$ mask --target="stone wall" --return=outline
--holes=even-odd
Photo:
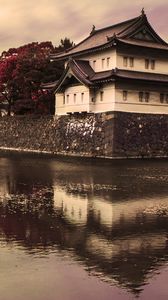
[[[125,113],[116,113],[115,120],[114,136],[113,145],[113,156],[130,157],[168,157],[168,115],[141,114]]]
[[[168,156],[168,116],[164,115],[160,115],[121,113],[107,113],[70,116],[50,117],[26,116],[4,117],[0,118],[0,148],[23,151],[33,151],[56,154],[95,157],[156,157],[158,156],[163,157]]]
[[[96,115],[82,115],[72,116],[50,117],[23,116],[7,117],[0,118],[0,149],[6,148],[31,151],[48,152],[56,154],[87,156],[103,156],[107,154],[111,155],[112,151],[112,128],[113,126],[111,121],[112,115],[110,117],[107,115],[100,114]]]

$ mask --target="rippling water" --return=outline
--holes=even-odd
[[[168,276],[168,160],[148,161],[116,161],[69,159],[40,159],[24,156],[1,157],[0,162],[0,300],[80,300],[105,300],[112,299],[116,300],[141,299],[168,299],[168,290],[167,286]]]

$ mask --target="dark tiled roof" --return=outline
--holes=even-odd
[[[131,19],[124,22],[113,25],[108,27],[93,31],[88,37],[74,47],[70,49],[71,50],[58,54],[50,56],[52,57],[61,57],[69,55],[86,50],[88,49],[97,47],[104,44],[108,41],[107,37],[112,37],[114,34],[117,35],[125,29],[127,28],[134,23],[138,21],[140,17],[136,17],[136,18]]]
[[[133,45],[137,46],[144,47],[144,46],[148,48],[152,48],[159,49],[168,50],[168,45],[166,44],[158,44],[153,42],[143,41],[143,43],[142,45],[142,41],[133,39],[123,39],[119,38],[118,41],[128,45]]]
[[[96,83],[108,81],[114,81],[120,78],[121,79],[125,79],[138,80],[152,82],[168,83],[168,75],[152,73],[147,72],[149,73],[143,72],[133,71],[118,69],[112,69],[114,70],[101,72],[95,73],[95,74],[91,79],[92,83],[96,84]]]
[[[70,60],[69,63],[69,67],[72,71],[73,74],[83,83],[87,85],[92,85],[92,83],[90,79],[94,74],[94,70],[91,67],[89,63],[89,61],[75,60]]]
[[[58,82],[58,79],[57,81],[46,83],[42,83],[41,86],[42,89],[51,89],[55,88]]]
[[[154,73],[133,71],[122,70],[120,69],[116,69],[114,73],[113,72],[113,76],[120,78],[131,79],[141,80],[148,81],[160,82],[165,83],[163,82],[168,83],[168,75]]]
[[[92,81],[95,81],[105,79],[111,77],[113,75],[113,71],[111,70],[107,71],[106,71],[94,73],[94,74],[91,78]]]
[[[152,47],[159,48],[159,46],[163,46],[163,48],[168,49],[168,45],[160,38],[151,26],[148,21],[145,14],[143,14],[137,17],[108,27],[92,31],[90,35],[78,44],[65,52],[58,54],[54,54],[50,57],[53,59],[65,59],[69,57],[80,55],[82,53],[87,53],[93,51],[99,50],[105,47],[111,47],[114,37],[117,39],[128,39],[132,38],[131,43],[144,46],[149,46],[150,42]],[[145,28],[149,32],[153,40],[154,41],[138,41],[133,38],[133,34],[137,33],[140,30]]]
[[[71,60],[69,66],[70,64],[70,66],[72,69],[72,71],[75,67],[75,65],[77,69],[81,72],[82,72],[83,75],[88,78],[88,77],[92,77],[95,73],[91,66],[90,67],[89,61],[83,60]]]

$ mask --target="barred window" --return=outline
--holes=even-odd
[[[127,67],[128,62],[128,58],[127,57],[123,57],[123,66]]]
[[[100,93],[100,101],[103,101],[104,96],[104,92],[102,90]]]
[[[130,67],[134,67],[134,58],[132,57],[130,57],[129,60]]]
[[[153,59],[145,59],[145,69],[149,69],[149,68],[153,70],[155,69],[155,60]]]
[[[145,102],[149,102],[150,93],[149,92],[145,92],[144,97]]]
[[[154,70],[155,68],[155,60],[151,60],[151,69]]]
[[[127,100],[128,92],[127,91],[123,91],[123,100],[126,101]]]
[[[109,67],[110,63],[110,57],[108,57],[107,60],[107,67]]]
[[[168,94],[166,94],[166,103],[168,103]]]
[[[145,59],[145,69],[149,69],[149,59]]]
[[[96,60],[94,60],[93,63],[93,69],[95,69],[96,65]]]
[[[139,101],[142,102],[143,100],[143,92],[139,92]]]
[[[104,69],[104,65],[105,59],[103,57],[102,62],[102,69]]]

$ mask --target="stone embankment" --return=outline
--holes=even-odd
[[[50,116],[48,117],[28,116],[0,117],[0,149],[38,152],[56,154],[80,156],[93,157],[105,157],[112,158],[120,157],[124,158],[135,157],[168,157],[168,116],[164,115],[132,114],[133,113],[103,113],[99,114],[94,114],[56,117]]]
[[[114,136],[113,145],[113,156],[140,157],[168,157],[168,115],[160,115],[144,114],[122,113],[117,113],[115,120]]]

